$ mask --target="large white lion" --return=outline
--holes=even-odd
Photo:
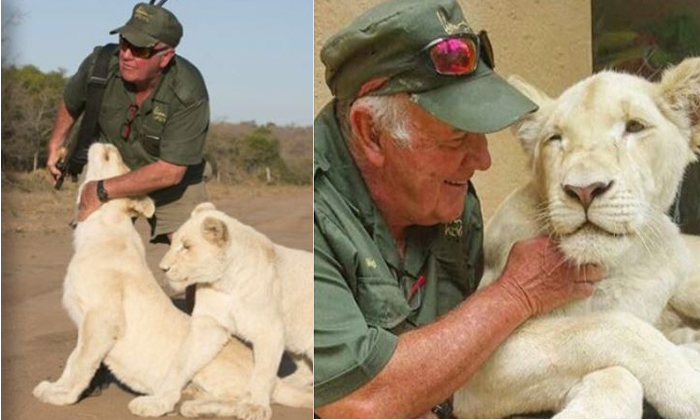
[[[154,395],[141,397],[130,404],[131,411],[143,415],[158,416],[169,412],[180,397],[180,390],[196,371],[211,360],[232,333],[250,342],[253,346],[254,362],[248,393],[225,414],[251,420],[268,419],[270,415],[270,396],[275,386],[275,378],[284,349],[313,361],[313,256],[310,252],[288,248],[275,244],[262,234],[219,211],[210,203],[204,203],[195,208],[190,219],[181,226],[174,235],[171,247],[160,263],[174,289],[183,289],[190,284],[198,284],[197,294],[190,334],[183,345],[180,355]],[[307,386],[313,385],[308,365],[309,378]]]
[[[62,376],[56,382],[42,381],[34,390],[34,395],[43,402],[59,405],[75,404],[102,362],[107,365],[116,378],[133,390],[142,393],[152,393],[162,380],[189,331],[190,318],[176,308],[158,284],[147,265],[142,241],[132,222],[132,217],[153,215],[154,207],[151,199],[143,197],[138,199],[114,199],[104,204],[76,227],[74,234],[74,252],[65,278],[63,304],[78,328],[77,344],[67,361]],[[204,412],[212,414],[212,408],[233,403],[247,392],[253,364],[252,352],[238,340],[232,339],[213,361],[194,377],[192,391],[196,398],[182,404],[181,413],[186,416],[196,416]],[[90,147],[86,181],[118,176],[128,171],[116,148],[110,145],[96,144]],[[298,407],[312,407],[312,394],[277,380],[273,400],[278,403]]]
[[[694,160],[700,146],[700,58],[693,58],[666,72],[659,83],[651,83],[636,76],[606,71],[583,80],[554,100],[521,81],[513,80],[518,87],[540,105],[539,111],[525,118],[517,127],[518,136],[531,161],[533,180],[507,197],[488,226],[485,244],[487,271],[483,284],[487,284],[503,270],[511,246],[518,240],[540,235],[552,236],[568,259],[578,264],[599,264],[606,274],[590,298],[566,304],[553,312],[526,322],[499,348],[476,375],[455,394],[455,411],[459,416],[496,418],[523,412],[554,411],[562,418],[640,418],[643,396],[666,418],[700,418],[700,354],[690,348],[698,345],[700,335],[681,321],[686,317],[700,320],[700,246],[685,242],[665,212],[672,202],[686,165]],[[675,345],[653,326],[662,322],[668,336],[686,346]]]

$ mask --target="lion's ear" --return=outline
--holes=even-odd
[[[141,215],[147,218],[152,217],[155,211],[155,206],[153,200],[146,196],[130,199],[128,201],[128,210],[136,217]]]
[[[210,210],[216,210],[216,209],[213,203],[209,202],[205,202],[196,206],[191,213],[191,216],[194,216],[199,213],[203,211]]]
[[[538,138],[540,121],[544,111],[554,100],[545,93],[516,75],[512,75],[508,77],[508,82],[540,107],[538,110],[523,117],[510,128],[520,141],[523,148],[527,155],[532,158]]]
[[[220,247],[222,247],[226,245],[229,239],[229,233],[228,228],[225,222],[219,218],[209,216],[211,217],[206,217],[202,223],[202,234],[206,240]]]
[[[696,153],[700,150],[700,57],[686,59],[676,66],[665,71],[659,84],[662,97],[670,106],[675,111],[682,113],[689,119],[691,126],[691,146]]]

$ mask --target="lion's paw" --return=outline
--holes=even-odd
[[[157,417],[162,416],[173,411],[174,407],[177,402],[177,398],[173,403],[173,398],[171,398],[160,396],[142,396],[133,399],[128,405],[130,411],[133,414],[144,417]]]
[[[69,389],[62,387],[55,382],[43,381],[33,389],[33,395],[38,399],[45,403],[56,405],[68,405],[77,402],[79,395],[75,395],[76,393]]]
[[[245,420],[268,420],[271,418],[272,412],[271,408],[269,404],[263,404],[255,402],[250,396],[248,396],[242,400],[236,407],[236,417]]]
[[[185,417],[191,418],[202,417],[232,417],[236,415],[234,403],[228,403],[220,401],[204,400],[191,400],[183,403],[180,408],[180,414]]]

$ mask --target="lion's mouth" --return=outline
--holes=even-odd
[[[580,233],[596,235],[602,235],[610,237],[617,238],[625,236],[625,234],[612,232],[589,220],[586,221],[577,227],[577,228],[567,235],[568,236],[574,235]]]

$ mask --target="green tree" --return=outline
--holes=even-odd
[[[2,163],[3,169],[22,170],[26,171],[34,169],[45,162],[45,145],[52,129],[58,105],[62,97],[62,92],[67,81],[64,70],[55,71],[44,73],[34,66],[29,65],[21,67],[10,66],[2,68],[2,95],[1,99],[2,113]]]

